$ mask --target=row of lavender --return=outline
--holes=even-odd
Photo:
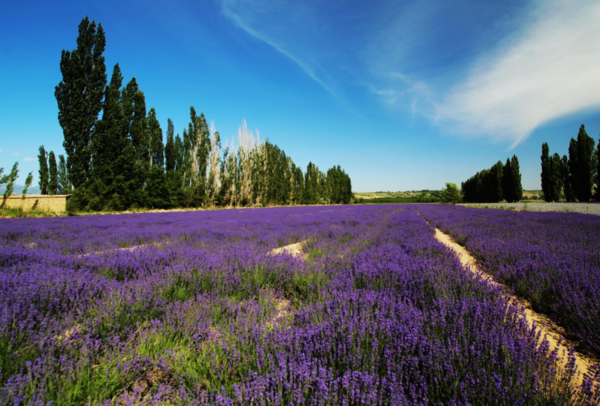
[[[570,337],[580,344],[580,348],[596,357],[600,358],[600,216],[571,213],[550,213],[471,209],[460,207],[449,208],[444,207],[428,206],[421,209],[423,215],[443,231],[449,233],[475,256],[486,270],[500,282],[514,289],[516,294],[529,300],[536,311],[545,313],[565,329]]]
[[[322,405],[355,404],[571,404],[575,401],[571,386],[575,371],[557,372],[553,365],[557,355],[536,344],[536,333],[528,330],[517,309],[509,306],[499,293],[483,281],[465,273],[452,253],[434,240],[433,229],[422,220],[414,206],[363,206],[355,207],[311,207],[82,217],[78,218],[6,220],[0,223],[0,404],[121,404]],[[273,248],[305,240],[306,261],[286,255],[269,255]],[[595,404],[600,398],[598,383],[587,380],[577,402]]]

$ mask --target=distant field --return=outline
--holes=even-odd
[[[373,203],[377,204],[382,203],[430,203],[439,202],[441,191],[431,190],[423,190],[421,191],[409,191],[387,192],[376,192],[354,193],[355,197],[355,202],[360,203]]]
[[[475,207],[501,209],[523,211],[563,212],[574,212],[600,215],[600,203],[574,203],[560,202],[556,203],[536,202],[521,202],[519,203],[492,203],[470,204],[462,204],[467,207]]]
[[[371,204],[394,203],[435,203],[441,201],[441,190],[422,190],[418,191],[399,191],[395,192],[385,191],[368,192],[354,193],[356,203]],[[523,190],[523,200],[529,201],[533,200],[534,201],[542,200],[542,192],[539,190]],[[498,203],[502,204],[506,205],[506,203]]]

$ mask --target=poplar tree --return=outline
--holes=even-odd
[[[503,178],[504,167],[501,161],[499,161],[489,170],[489,189],[490,193],[488,201],[493,202],[498,202],[503,199],[502,176]]]
[[[575,194],[571,184],[570,174],[569,167],[569,161],[566,155],[563,155],[561,162],[562,169],[562,173],[563,191],[567,202],[575,202]]]
[[[594,141],[587,133],[583,124],[582,124],[579,131],[576,143],[576,163],[573,175],[576,180],[575,187],[575,192],[577,199],[581,202],[587,202],[591,199],[593,183],[593,173],[595,169],[593,164],[594,146]]]
[[[48,193],[49,171],[48,164],[48,155],[43,145],[39,147],[38,161],[39,163],[39,183],[40,193],[43,195],[47,195]]]
[[[511,197],[513,201],[517,202],[521,200],[523,196],[523,192],[521,180],[520,167],[518,159],[515,154],[511,159],[511,176],[512,180],[511,185],[512,188],[511,193]]]
[[[598,144],[596,151],[596,190],[595,197],[596,201],[600,201],[600,138]]]
[[[164,167],[164,152],[163,135],[162,130],[156,116],[155,108],[151,108],[148,114],[148,125],[150,144],[150,154],[149,169],[146,176],[147,190],[146,194],[147,198],[146,206],[153,208],[166,208],[171,207],[171,205]]]
[[[93,169],[95,188],[97,192],[102,194],[103,205],[112,207],[111,201],[115,191],[116,176],[120,174],[123,169],[115,164],[127,145],[127,137],[124,133],[124,120],[123,111],[121,103],[121,88],[123,79],[119,65],[117,63],[113,68],[111,79],[109,84],[106,88],[104,101],[102,118],[99,122],[93,138]]]
[[[150,138],[150,166],[153,167],[164,168],[164,152],[163,133],[157,118],[155,109],[151,108],[148,114],[148,126]]]
[[[177,152],[175,147],[174,130],[174,126],[172,120],[168,118],[167,137],[165,147],[165,165],[167,173],[174,171],[176,166],[177,156]]]
[[[513,182],[514,180],[511,163],[510,159],[507,158],[506,162],[503,168],[503,174],[502,183],[504,195],[504,199],[508,202],[512,202],[515,200],[514,193],[514,189]]]
[[[58,120],[63,130],[64,138],[63,145],[67,154],[67,165],[73,186],[77,188],[85,184],[90,178],[92,155],[91,144],[99,114],[102,108],[102,101],[107,79],[105,69],[105,61],[102,55],[105,49],[105,35],[101,23],[97,27],[95,21],[90,22],[86,16],[79,25],[79,34],[77,40],[77,48],[72,51],[63,50],[61,55],[60,68],[63,79],[55,88],[55,95],[59,109]]]
[[[69,194],[71,191],[71,186],[68,177],[68,172],[65,157],[61,154],[59,157],[58,169],[58,173],[57,178],[58,176],[59,192],[61,194]]]
[[[541,168],[542,170],[541,175],[541,179],[542,193],[543,191],[545,201],[548,202],[552,201],[552,194],[553,196],[552,187],[552,183],[551,162],[549,154],[549,147],[547,143],[542,143]]]
[[[563,186],[562,166],[562,162],[561,158],[558,153],[554,153],[551,159],[550,168],[551,166],[551,200],[556,202],[560,201],[561,193]]]
[[[49,180],[48,183],[48,194],[53,195],[58,194],[59,187],[58,182],[58,174],[57,163],[55,155],[53,151],[50,151],[48,155]]]

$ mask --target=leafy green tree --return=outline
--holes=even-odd
[[[33,172],[29,172],[29,173],[26,178],[24,187],[22,192],[21,199],[21,210],[23,210],[24,201],[27,194],[27,192],[33,180]]]
[[[8,175],[4,176],[0,181],[0,185],[6,183],[6,188],[3,196],[3,200],[0,208],[4,208],[7,198],[12,195],[14,188],[14,183],[17,179],[19,170],[18,169],[18,162],[15,162],[11,171]],[[2,172],[0,170],[0,175]]]
[[[102,55],[105,49],[105,35],[101,23],[97,27],[94,21],[90,22],[86,16],[79,25],[79,34],[77,40],[77,48],[72,51],[63,50],[61,55],[60,68],[63,79],[55,88],[55,95],[59,109],[58,120],[63,130],[64,138],[63,145],[67,154],[67,166],[73,186],[77,188],[85,184],[91,178],[91,169],[92,155],[91,144],[99,114],[102,108],[102,101],[107,80],[104,57]]]
[[[456,184],[447,182],[449,183],[446,183],[446,188],[442,193],[442,201],[446,203],[450,203],[454,204],[459,203],[462,199],[461,193]]]
[[[48,162],[48,155],[43,145],[39,147],[38,161],[39,163],[39,183],[40,193],[43,195],[47,195],[48,193],[49,173]]]
[[[29,173],[26,178],[24,187],[22,193],[22,198],[20,199],[24,200],[28,190],[33,180],[33,172],[29,172]]]
[[[58,182],[58,174],[57,163],[55,155],[53,151],[50,151],[48,155],[49,178],[48,185],[48,194],[53,195],[57,195],[59,187]]]

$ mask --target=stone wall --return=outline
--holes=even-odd
[[[24,199],[19,195],[13,195],[7,198],[5,205],[6,208],[21,208],[25,211],[37,210],[38,211],[53,212],[57,213],[66,211],[67,202],[71,195],[26,195]],[[1,196],[0,198],[0,205],[1,203]]]

